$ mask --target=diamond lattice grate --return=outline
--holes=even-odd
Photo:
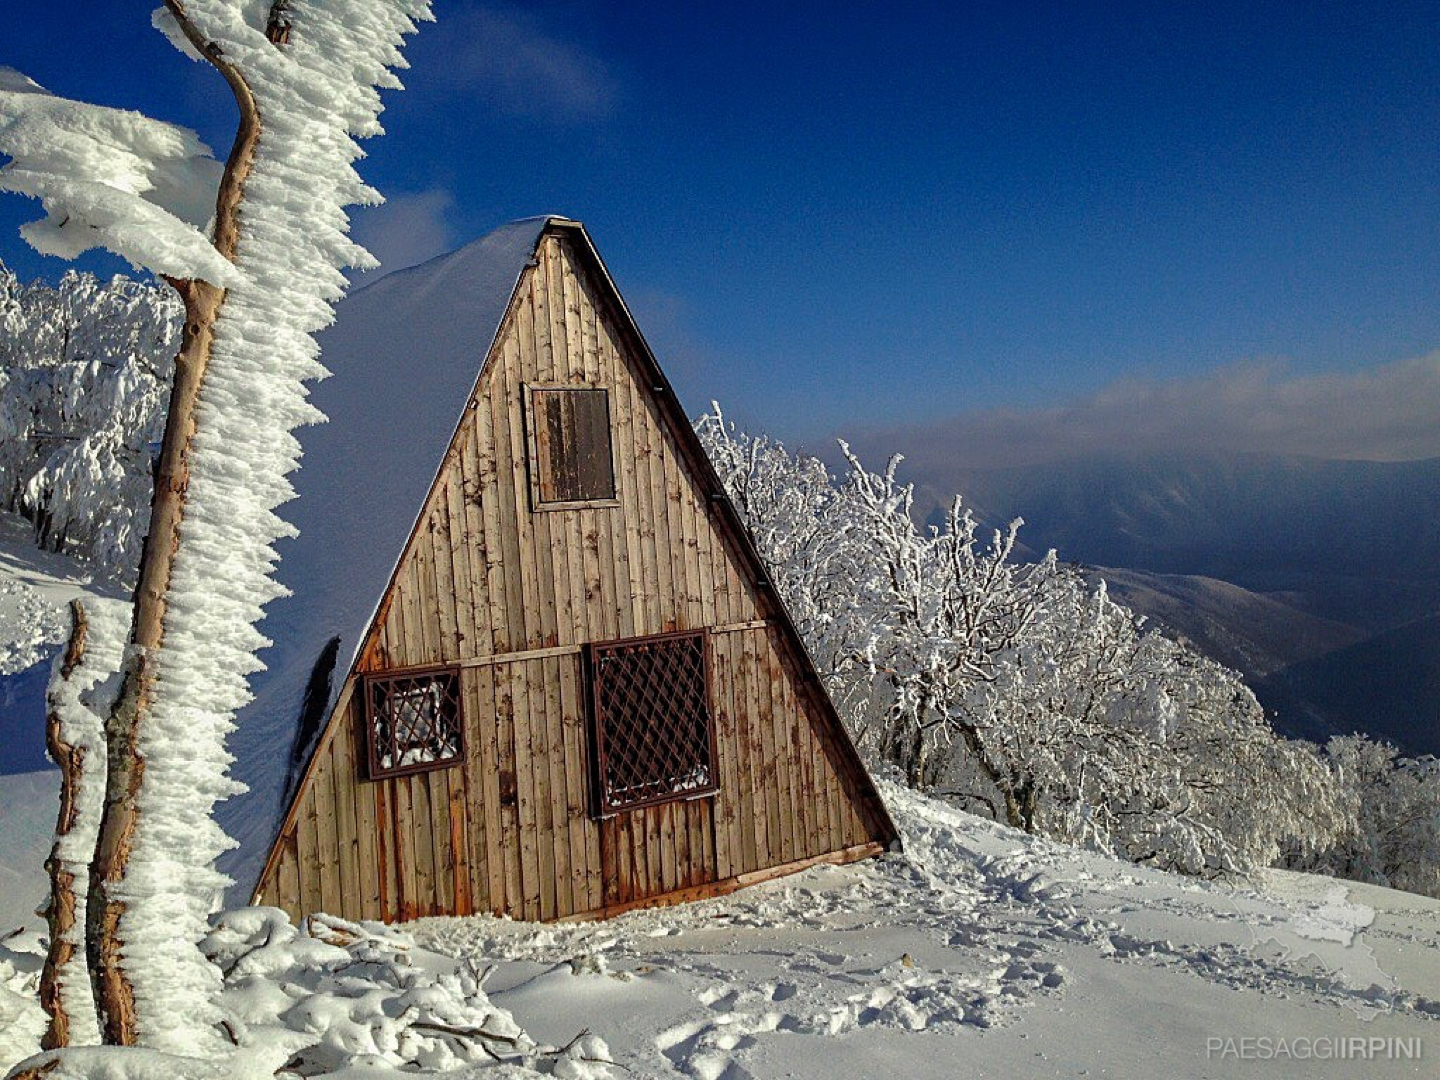
[[[367,680],[367,721],[372,776],[393,775],[439,768],[457,762],[463,754],[463,729],[458,672],[450,669],[394,676],[372,677]]]
[[[708,701],[708,674],[704,633],[698,633],[591,646],[591,655],[601,813],[714,791],[713,736]]]

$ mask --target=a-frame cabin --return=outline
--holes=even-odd
[[[305,432],[297,501],[280,510],[300,534],[281,545],[278,578],[291,594],[272,605],[261,628],[272,641],[237,724],[235,773],[251,790],[221,805],[220,822],[240,843],[221,865],[236,880],[230,901],[275,904],[296,917],[320,911],[358,919],[403,920],[425,915],[491,912],[538,920],[605,916],[636,906],[710,896],[821,862],[845,862],[895,847],[898,836],[754,550],[678,402],[580,223],[555,216],[517,221],[464,248],[361,289],[339,307],[337,325],[322,337],[324,363],[338,376],[319,385],[315,400],[330,422]]]

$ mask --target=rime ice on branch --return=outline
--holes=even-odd
[[[329,322],[348,267],[374,264],[348,237],[347,205],[379,201],[354,170],[359,138],[379,134],[380,89],[397,88],[403,38],[429,15],[429,0],[312,0],[276,20],[270,5],[239,0],[169,0],[154,21],[184,53],[213,63],[231,87],[241,111],[241,136],[223,173],[193,133],[133,113],[64,101],[8,69],[0,78],[0,149],[13,159],[0,173],[0,188],[39,197],[47,215],[23,231],[37,250],[68,257],[100,244],[174,283],[188,305],[186,334],[172,408],[122,691],[106,727],[109,754],[106,812],[95,859],[87,935],[107,1039],[188,1053],[218,1047],[217,973],[196,948],[224,882],[212,864],[229,843],[210,818],[214,803],[234,792],[224,744],[265,640],[256,629],[264,604],[275,597],[273,542],[288,531],[276,510],[293,494],[287,476],[298,464],[295,427],[322,419],[308,403],[304,382],[324,376],[311,335]]]

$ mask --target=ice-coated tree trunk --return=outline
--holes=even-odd
[[[75,827],[79,810],[79,787],[86,764],[84,747],[73,745],[67,741],[60,709],[53,704],[47,711],[46,724],[47,749],[61,771],[61,790],[55,842],[46,864],[50,885],[50,897],[45,911],[49,940],[40,986],[40,1001],[50,1019],[41,1049],[55,1049],[69,1044],[70,1020],[61,991],[61,973],[74,955],[73,931],[76,912],[75,876],[62,859],[63,840]],[[78,599],[71,602],[72,630],[61,663],[59,678],[68,683],[85,654],[88,626],[85,610]]]
[[[190,452],[196,429],[196,410],[225,296],[224,290],[202,281],[169,279],[185,303],[185,321],[155,482],[149,531],[143,549],[134,601],[133,622],[120,691],[105,723],[107,762],[105,803],[90,877],[86,914],[86,952],[102,1034],[106,1044],[136,1045],[138,1032],[135,993],[121,963],[125,946],[119,929],[125,908],[122,892],[139,817],[139,797],[146,765],[139,752],[140,738],[153,697],[156,652],[163,647],[168,595],[190,479]],[[188,20],[182,0],[164,1],[193,46],[222,74],[233,91],[239,111],[238,129],[218,192],[213,242],[218,252],[234,261],[240,233],[239,210],[260,133],[260,119],[255,100],[241,73]],[[278,25],[270,40],[281,40]]]

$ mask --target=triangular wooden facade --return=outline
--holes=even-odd
[[[581,226],[554,218],[541,232],[488,357],[476,357],[477,382],[427,500],[355,664],[344,681],[261,877],[255,898],[300,916],[317,911],[392,922],[432,914],[491,912],[538,920],[604,916],[635,906],[709,896],[816,863],[847,861],[894,847],[898,837],[698,440]],[[714,745],[713,792],[601,814],[585,648],[591,644],[703,629]],[[535,508],[536,430],[526,397],[536,387],[601,387],[608,391],[615,497],[601,504]],[[366,679],[382,672],[455,671],[464,747],[449,766],[371,780]],[[415,424],[455,424],[446,417],[413,417]]]

